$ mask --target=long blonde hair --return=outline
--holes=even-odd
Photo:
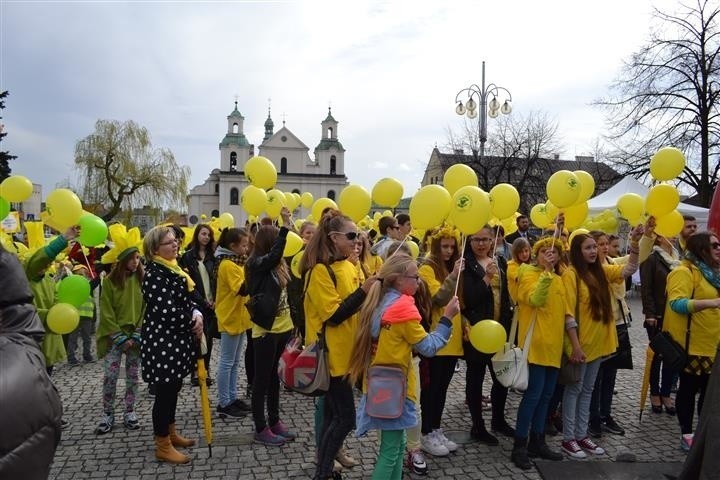
[[[416,263],[411,256],[399,253],[389,258],[381,267],[378,276],[381,281],[373,283],[364,301],[359,314],[360,325],[354,340],[349,370],[347,375],[352,385],[363,377],[373,355],[372,322],[373,315],[381,300],[390,288],[394,288],[398,278],[405,274],[410,266]]]

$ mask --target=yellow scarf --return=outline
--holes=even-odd
[[[178,275],[186,278],[188,291],[193,291],[195,287],[195,283],[188,274],[178,264],[176,259],[170,261],[158,255],[153,257],[153,261],[162,265],[166,267],[170,270]]]

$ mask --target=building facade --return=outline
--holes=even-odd
[[[249,184],[244,174],[244,163],[255,154],[268,158],[274,165],[278,174],[275,188],[284,192],[311,193],[315,199],[325,197],[336,200],[340,192],[348,183],[345,173],[345,150],[338,138],[338,121],[334,119],[329,108],[327,116],[321,123],[320,140],[311,157],[307,146],[284,125],[275,133],[270,111],[264,124],[265,134],[256,154],[254,145],[249,142],[244,133],[244,118],[238,110],[236,101],[235,108],[227,118],[227,132],[219,144],[220,158],[220,167],[212,170],[205,182],[192,188],[189,195],[188,223],[192,225],[199,222],[203,213],[208,217],[217,216],[225,212],[232,214],[237,225],[243,225],[249,216],[241,206],[240,198],[243,190]]]

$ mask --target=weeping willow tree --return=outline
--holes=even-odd
[[[93,205],[103,210],[102,217],[106,221],[114,218],[121,212],[148,205],[161,211],[168,208],[186,211],[188,184],[190,173],[189,167],[178,165],[173,154],[168,148],[153,148],[148,130],[132,121],[121,122],[112,120],[97,120],[94,133],[77,142],[75,150],[75,165],[80,175],[78,188],[86,205]]]

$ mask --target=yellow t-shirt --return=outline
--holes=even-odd
[[[359,273],[355,266],[347,260],[334,262],[330,265],[335,275],[337,284],[335,285],[327,270],[326,266],[322,264],[315,265],[312,270],[306,273],[308,284],[304,299],[304,305],[306,324],[306,345],[315,342],[324,322],[333,315],[344,299],[359,288],[361,284]],[[331,376],[341,376],[347,374],[358,322],[358,312],[337,326],[326,324],[325,337],[328,348],[328,358]]]
[[[519,269],[521,265],[511,259],[507,264],[507,270],[506,272],[508,289],[511,300],[513,304],[518,304],[518,283],[517,285]]]
[[[446,346],[437,352],[436,356],[462,356],[464,352],[462,341],[462,324],[461,315],[457,314],[451,319],[453,332]],[[429,292],[431,297],[435,295],[440,289],[442,282],[436,279],[434,271],[430,265],[422,265],[419,269],[419,276],[427,283]],[[444,306],[440,307],[433,307],[431,319],[431,330],[434,330],[442,317],[444,312]]]
[[[530,265],[523,265],[519,268],[517,289],[518,301],[518,345],[522,347],[534,315],[536,315],[535,324],[528,354],[528,362],[534,364],[559,368],[563,349],[563,337],[565,329],[565,319],[566,309],[565,302],[557,300],[565,297],[565,287],[561,277],[554,273],[547,273],[543,269]]]
[[[607,322],[593,320],[590,308],[588,287],[581,279],[578,283],[575,269],[571,267],[565,270],[562,276],[566,291],[566,312],[575,318],[576,302],[579,306],[579,316],[576,320],[578,324],[578,338],[582,349],[586,357],[586,362],[590,362],[601,357],[607,356],[616,352],[618,345],[618,340],[615,322]],[[608,282],[612,283],[623,279],[622,272],[624,267],[620,265],[607,265],[602,265]],[[614,301],[611,291],[611,301]]]
[[[364,265],[365,268],[369,275],[371,276],[377,273],[380,269],[383,263],[383,261],[381,257],[377,255],[370,255],[369,259]]]
[[[237,335],[249,329],[251,325],[250,316],[245,306],[248,296],[240,296],[238,293],[245,279],[244,268],[230,260],[221,260],[218,270],[215,304],[215,311],[218,321],[218,330],[232,335]]]

